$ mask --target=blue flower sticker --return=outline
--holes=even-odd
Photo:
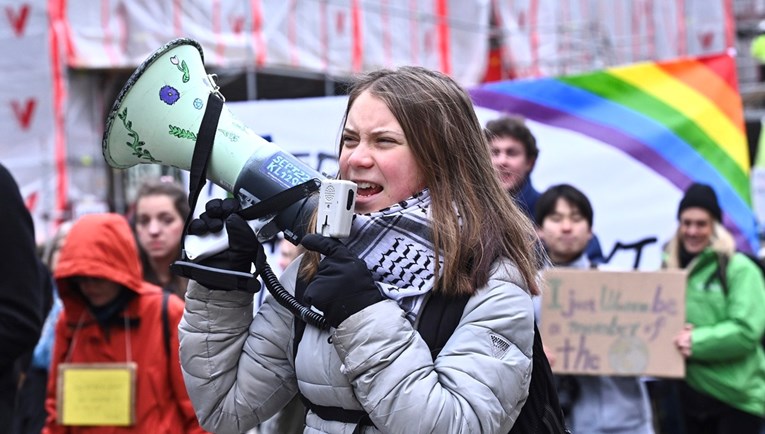
[[[203,101],[199,98],[195,98],[195,99],[193,102],[193,104],[194,108],[199,109],[197,110],[202,109],[203,105]]]
[[[168,85],[166,85],[161,88],[159,93],[160,99],[164,102],[169,105],[173,105],[180,97],[180,93],[176,89]]]

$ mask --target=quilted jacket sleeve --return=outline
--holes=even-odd
[[[198,424],[192,405],[187,393],[181,372],[180,367],[178,347],[178,326],[184,309],[182,300],[173,295],[168,298],[168,319],[170,330],[170,351],[168,364],[170,368],[169,376],[170,384],[182,418],[184,422],[184,432],[188,434],[203,434],[205,433]]]
[[[218,291],[210,290],[192,281],[187,289],[185,310],[179,329],[181,365],[186,386],[200,424],[206,430],[220,434],[245,432],[275,414],[296,394],[297,388],[291,354],[293,322],[289,312],[269,296],[253,319],[253,295],[239,291]],[[285,289],[292,292],[293,288],[285,285]]]

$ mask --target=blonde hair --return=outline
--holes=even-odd
[[[393,70],[383,69],[360,76],[350,87],[348,102],[343,120],[344,125],[354,101],[364,92],[368,92],[385,103],[401,126],[431,196],[432,233],[436,259],[443,259],[443,271],[436,265],[437,280],[434,289],[447,295],[472,294],[488,282],[492,264],[502,256],[513,260],[531,295],[539,293],[536,277],[536,249],[538,239],[532,223],[503,189],[492,166],[488,144],[469,97],[459,85],[446,75],[419,67],[406,66]],[[308,255],[300,274],[309,279],[315,272],[318,261],[317,255]]]

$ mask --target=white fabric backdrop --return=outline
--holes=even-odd
[[[675,213],[682,193],[662,177],[640,163],[610,146],[573,132],[529,121],[529,126],[535,135],[542,151],[531,179],[539,191],[558,183],[571,183],[589,196],[595,211],[594,227],[606,256],[616,242],[628,243],[655,236],[659,242],[644,248],[640,268],[647,270],[658,269],[660,262],[660,245],[671,237],[676,224]],[[335,162],[327,160],[320,161],[319,154],[336,155],[341,120],[347,99],[343,97],[234,103],[226,104],[242,122],[260,135],[270,135],[276,144],[297,156],[316,169],[328,173],[334,173],[337,167]],[[616,255],[610,265],[616,268],[631,268],[635,259],[632,253],[624,251]],[[496,111],[478,108],[477,113],[482,124],[498,115]]]

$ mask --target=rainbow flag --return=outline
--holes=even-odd
[[[738,89],[734,59],[726,54],[701,58],[691,58],[665,62],[649,62],[613,68],[581,75],[490,83],[470,90],[475,105],[502,112],[516,113],[536,122],[574,131],[606,143],[645,165],[683,192],[693,181],[708,183],[715,189],[724,212],[724,223],[733,233],[741,250],[754,251],[759,245],[750,194],[750,159],[744,128],[742,104]],[[544,142],[539,146],[544,152]]]

